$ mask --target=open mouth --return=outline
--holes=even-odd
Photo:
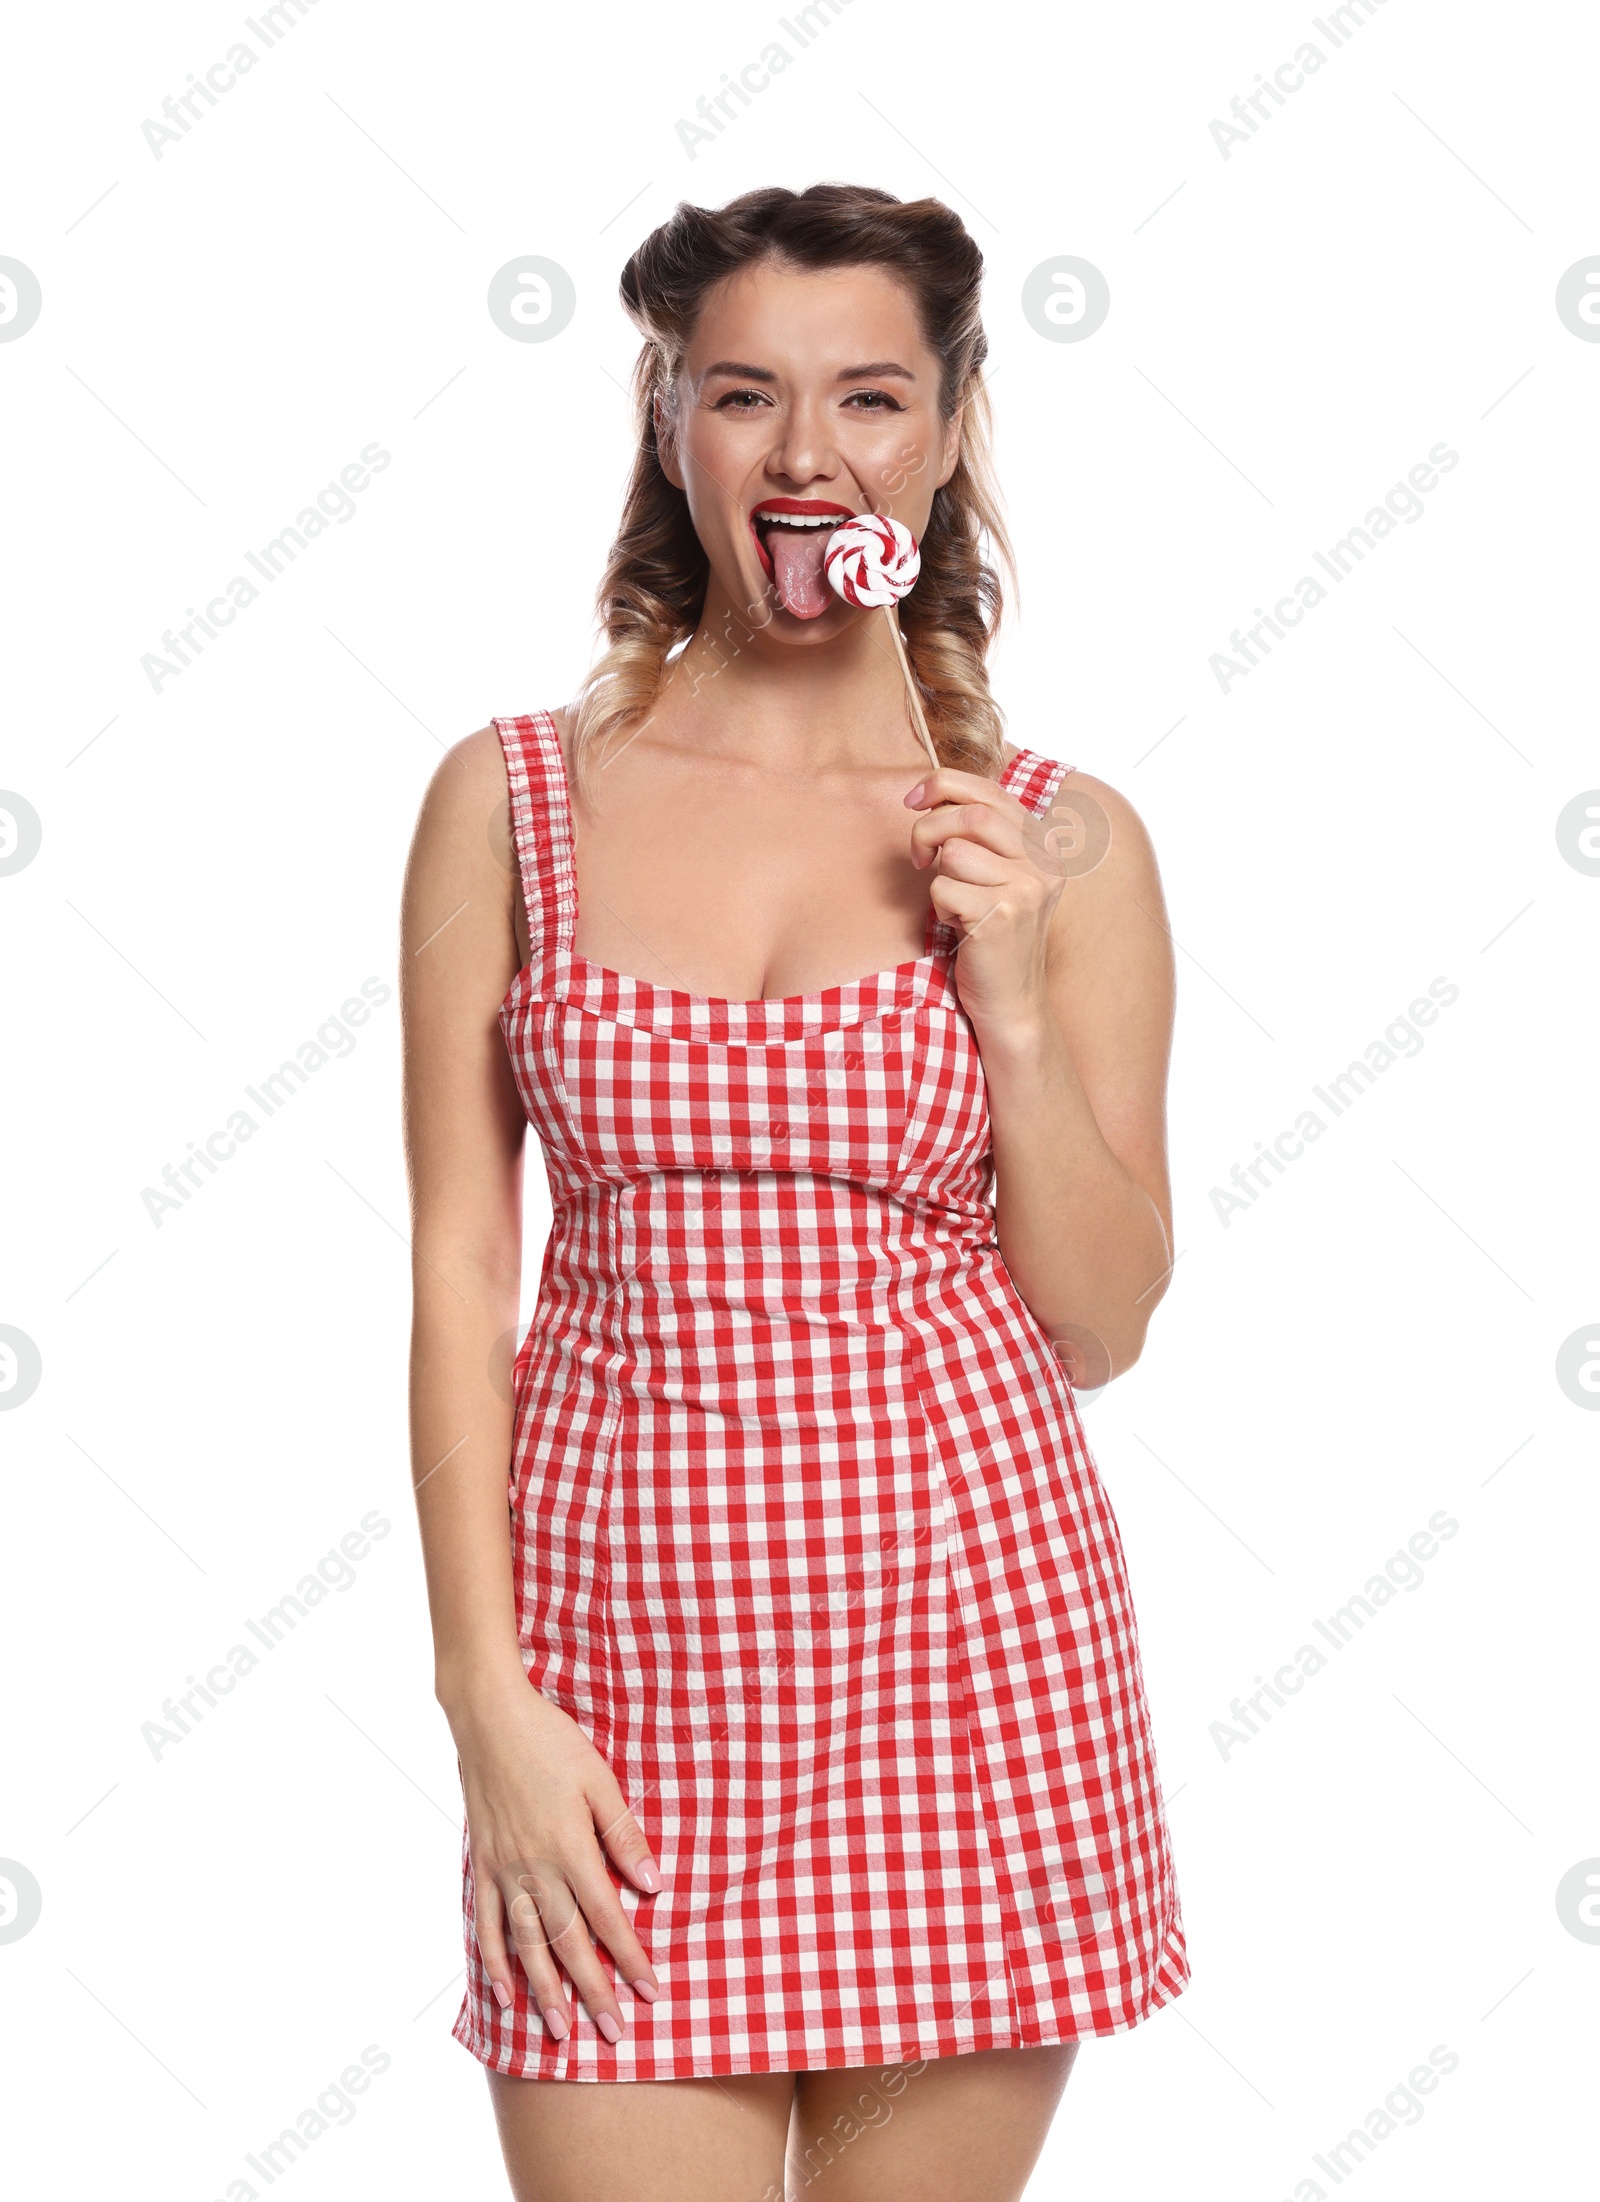
[[[824,500],[780,497],[761,501],[751,511],[749,525],[763,571],[773,583],[781,607],[798,618],[815,618],[837,601],[826,580],[823,562],[827,541],[840,522],[857,517],[853,508]]]

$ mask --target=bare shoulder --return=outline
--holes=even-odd
[[[1144,821],[1129,798],[1110,783],[1086,771],[1070,769],[1063,774],[1052,802],[1055,809],[1076,798],[1078,806],[1091,814],[1098,812],[1108,830],[1107,859],[1130,863],[1142,861],[1154,867],[1155,857],[1153,842]]]
[[[525,1124],[498,1018],[521,961],[513,916],[515,875],[508,821],[509,793],[499,736],[492,723],[459,739],[439,759],[422,798],[405,872],[401,913],[400,989],[405,1047],[405,1136],[417,1252],[429,1245],[428,1273],[447,1277],[458,1261],[482,1261],[515,1278],[517,1173]]]
[[[447,852],[458,863],[480,847],[488,854],[496,811],[509,808],[509,790],[504,756],[497,730],[491,724],[462,737],[445,751],[428,781],[419,809],[413,845],[413,862],[433,854]],[[506,849],[510,846],[509,820],[504,828]]]
[[[490,723],[459,739],[445,751],[429,783],[424,803],[447,809],[464,799],[472,800],[497,790],[503,795],[508,791],[504,754],[498,730]]]
[[[1130,942],[1136,939],[1164,961],[1169,951],[1163,891],[1155,849],[1144,820],[1128,797],[1108,782],[1088,772],[1068,770],[1050,804],[1068,874],[1068,890],[1059,898],[1053,918],[1052,937],[1071,952],[1118,937]]]
[[[462,914],[454,929],[469,937],[485,921],[496,940],[502,932],[509,936],[514,868],[509,789],[504,755],[497,729],[491,723],[461,738],[445,750],[428,783],[419,808],[407,867],[404,930],[420,937],[461,906]]]

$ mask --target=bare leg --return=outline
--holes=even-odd
[[[788,2158],[789,2202],[949,2202],[1019,2202],[1080,2046],[1073,2042],[1059,2046],[981,2051],[931,2060],[921,2066],[797,2072]]]
[[[664,2081],[586,2082],[510,2078],[490,2071],[488,2079],[514,2202],[782,2202],[785,2147],[794,2090],[791,2073]]]

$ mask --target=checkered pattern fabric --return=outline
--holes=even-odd
[[[953,981],[954,930],[930,914],[923,957],[808,996],[747,1001],[706,999],[600,968],[575,953],[576,876],[565,766],[553,718],[498,719],[534,952],[499,1012],[520,1093],[545,1152],[553,1209],[536,1312],[517,1361],[510,1507],[522,1658],[530,1680],[588,1732],[646,1831],[665,1880],[659,1895],[620,1894],[662,1982],[652,2007],[618,1984],[627,2029],[611,2046],[582,2011],[566,2041],[547,2036],[518,1967],[515,2005],[499,2010],[475,1945],[471,1859],[462,1840],[468,1982],[454,2037],[499,2073],[594,2081],[873,2065],[1126,2030],[1179,1994],[1190,1977],[1123,1552],[1063,1367],[1010,1279],[995,1239],[991,1150],[980,1056]],[[1047,810],[1067,767],[1023,749],[1003,781],[1033,812]]]

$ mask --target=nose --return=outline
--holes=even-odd
[[[769,457],[768,472],[777,471],[788,481],[804,488],[818,481],[832,481],[840,471],[832,436],[826,402],[822,397],[802,392],[796,395],[782,419],[781,432]]]

